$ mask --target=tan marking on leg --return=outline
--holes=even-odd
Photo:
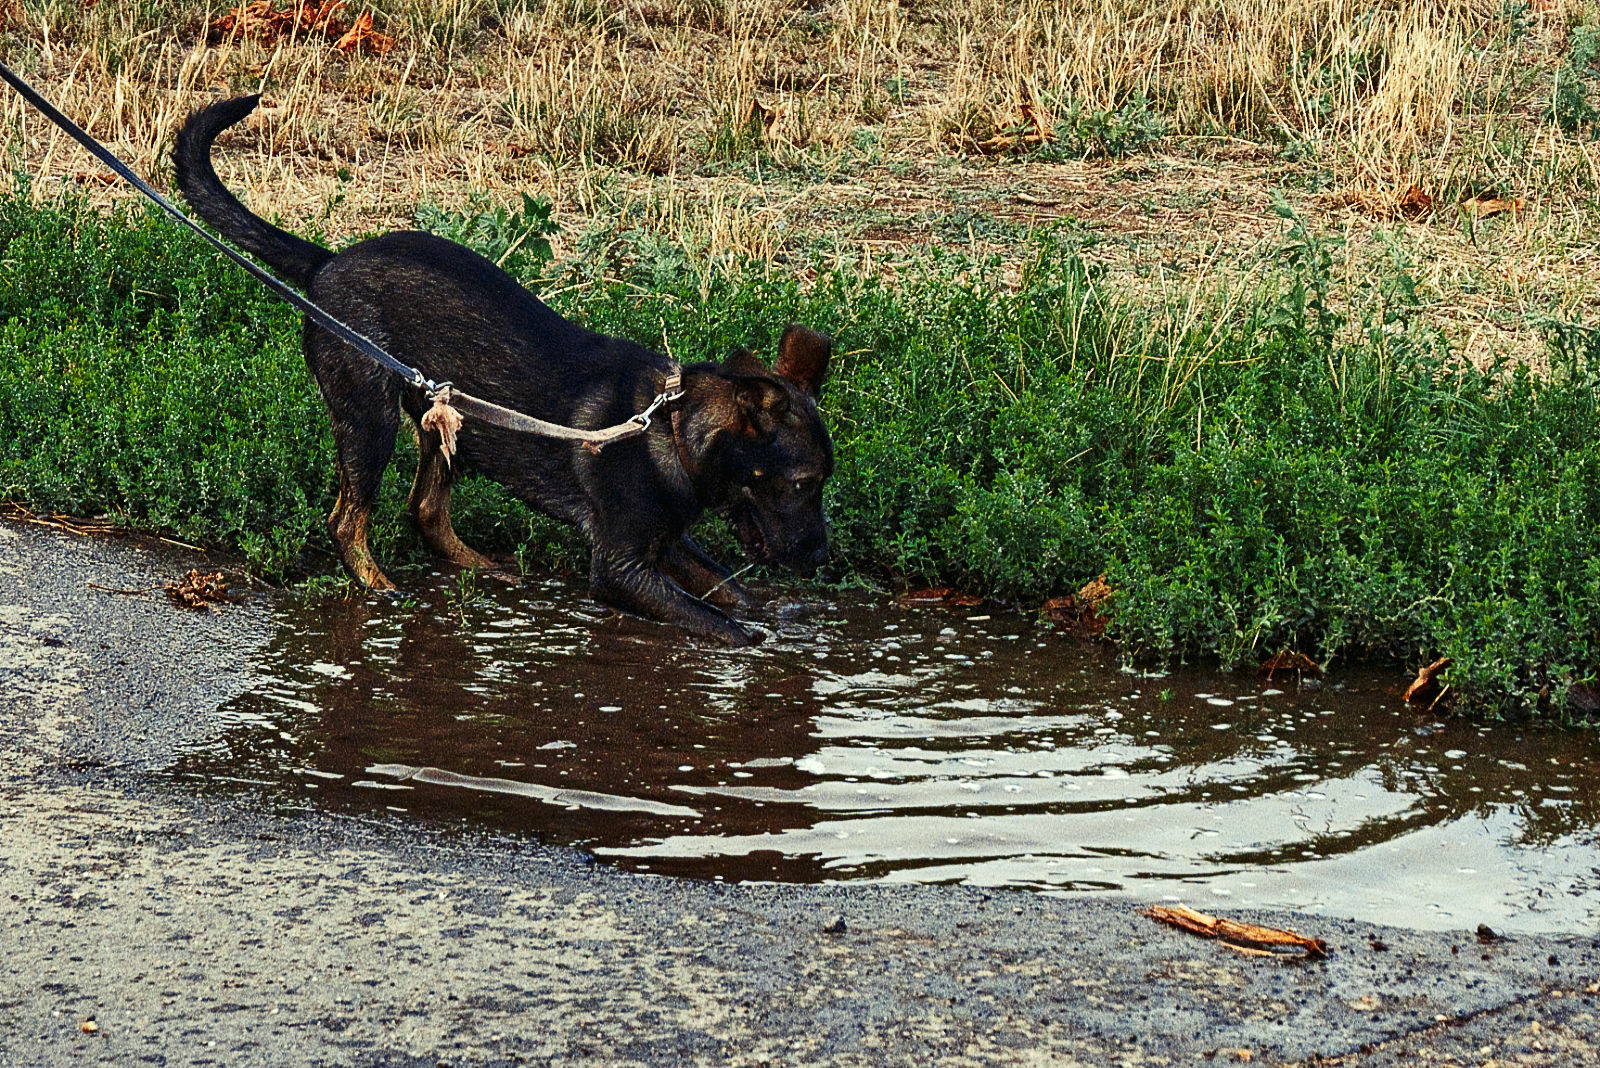
[[[419,463],[409,499],[410,511],[419,528],[424,541],[433,552],[458,566],[481,570],[495,570],[498,566],[494,560],[465,545],[454,532],[449,513],[452,485],[436,432],[419,432]]]
[[[366,588],[382,591],[392,591],[397,587],[382,573],[371,553],[368,543],[370,507],[354,503],[341,475],[341,490],[334,509],[328,519],[328,528],[345,566],[356,580]]]

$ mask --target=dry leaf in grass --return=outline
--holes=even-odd
[[[1323,940],[1302,935],[1295,931],[1261,926],[1208,915],[1182,905],[1172,906],[1152,906],[1138,910],[1142,915],[1200,936],[1219,940],[1230,947],[1246,951],[1276,955],[1299,949],[1308,957],[1321,957],[1327,954],[1327,945]]]
[[[1048,124],[1041,119],[1035,107],[1030,103],[1021,103],[1019,107],[1020,120],[1016,125],[999,131],[986,140],[975,142],[978,151],[991,155],[1002,154],[1016,150],[1035,148],[1052,141],[1052,132]]]
[[[770,107],[753,98],[744,120],[747,127],[753,128],[759,123],[763,137],[770,138],[774,128],[783,116],[784,110],[781,104],[775,104]]]
[[[340,18],[346,6],[344,0],[306,0],[276,9],[272,0],[254,0],[234,8],[210,24],[212,43],[235,35],[272,45],[285,36],[319,36],[335,42],[334,47],[344,52],[363,51],[382,54],[395,48],[394,38],[374,31],[372,12],[364,12],[348,25]]]
[[[1433,207],[1433,198],[1425,190],[1414,184],[1409,186],[1398,202],[1398,207],[1401,213],[1408,218],[1419,218],[1431,212]]]
[[[357,18],[348,31],[337,40],[335,48],[347,52],[362,50],[376,54],[384,54],[392,50],[396,43],[394,38],[373,30],[373,14],[369,11],[365,11]]]
[[[211,23],[211,38],[213,42],[223,37],[234,36],[272,43],[287,29],[297,28],[301,14],[301,6],[280,11],[275,9],[271,0],[251,0],[251,2],[237,6]]]
[[[229,592],[222,572],[201,573],[198,569],[191,569],[183,579],[165,585],[169,597],[177,606],[195,610],[207,610],[212,604],[229,600]]]
[[[1032,126],[1033,132],[1032,136],[1041,144],[1050,142],[1053,138],[1053,132],[1050,125],[1041,119],[1034,105],[1030,103],[1022,103],[1019,109],[1025,126]]]
[[[1406,702],[1420,702],[1435,696],[1439,690],[1439,683],[1437,676],[1452,663],[1450,658],[1442,657],[1420,669],[1415,678],[1404,693],[1403,698]]]
[[[242,37],[253,37],[268,30],[273,12],[271,0],[252,0],[252,2],[230,9],[228,13],[212,21],[210,25],[210,38],[213,44],[220,38],[235,34]]]
[[[1503,199],[1499,198],[1478,197],[1462,202],[1461,206],[1467,213],[1479,218],[1485,218],[1504,213],[1518,215],[1524,210],[1525,204],[1524,198]]]
[[[483,145],[484,149],[489,152],[503,154],[513,159],[520,159],[532,154],[532,148],[512,142],[486,141]]]
[[[303,31],[319,32],[329,36],[338,35],[340,26],[337,17],[346,6],[343,0],[321,0],[321,2],[304,2],[296,4],[293,10],[286,13],[291,16],[293,26]]]

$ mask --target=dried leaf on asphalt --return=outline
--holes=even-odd
[[[229,592],[222,572],[202,573],[192,568],[182,580],[165,584],[169,598],[180,607],[196,610],[206,610],[213,604],[230,600]]]
[[[1404,693],[1403,699],[1408,702],[1418,702],[1435,698],[1441,692],[1437,676],[1452,663],[1450,658],[1442,657],[1419,670],[1415,678]]]
[[[1323,940],[1302,935],[1295,931],[1261,926],[1207,915],[1182,905],[1172,906],[1152,906],[1139,910],[1142,915],[1200,936],[1219,940],[1230,947],[1252,952],[1279,955],[1298,949],[1307,957],[1321,957],[1327,954],[1327,945]]]

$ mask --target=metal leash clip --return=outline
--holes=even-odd
[[[680,399],[685,395],[681,387],[681,373],[673,373],[665,378],[663,391],[658,393],[647,407],[643,411],[632,417],[631,421],[638,423],[642,430],[648,430],[652,422],[651,417],[662,405]]]

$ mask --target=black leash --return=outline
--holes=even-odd
[[[447,462],[453,452],[460,418],[452,409],[460,409],[486,422],[512,430],[579,442],[595,453],[609,443],[645,433],[657,408],[683,396],[676,366],[667,374],[663,389],[645,409],[622,424],[598,430],[575,429],[532,417],[453,389],[450,383],[435,383],[329,313],[239,251],[207,231],[146,182],[131,167],[67,117],[6,65],[0,62],[0,77],[41,113],[173,219],[195,233],[320,326],[426,394],[434,406],[424,416],[424,429],[441,429]]]

